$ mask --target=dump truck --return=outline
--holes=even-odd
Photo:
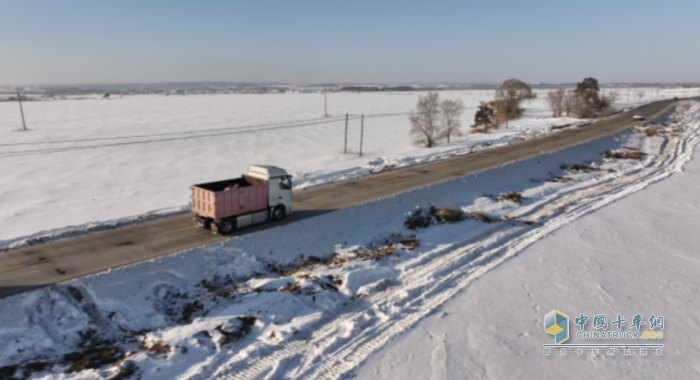
[[[227,235],[236,229],[270,220],[280,220],[293,211],[292,190],[292,177],[282,168],[266,165],[254,165],[249,167],[248,173],[238,178],[194,185],[191,186],[191,205],[196,227],[209,229],[215,234]]]

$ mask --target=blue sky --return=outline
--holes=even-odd
[[[4,0],[0,3],[0,85],[198,81],[236,81],[310,83],[498,82],[513,77],[530,82],[575,82],[592,75],[602,82],[668,82],[689,81],[700,82],[700,1],[595,0],[583,1],[361,1],[127,1],[64,1]]]

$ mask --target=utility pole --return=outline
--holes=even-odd
[[[21,113],[22,120],[23,124],[23,130],[25,131],[27,130],[26,126],[25,119],[23,112],[22,104],[21,102],[21,98],[18,88],[17,91],[17,96]]]
[[[328,116],[327,111],[327,90],[328,89],[324,88],[324,116],[326,117]]]
[[[362,115],[361,120],[361,136],[360,147],[360,151],[359,155],[362,156],[363,140],[364,121],[364,115]]]
[[[345,139],[344,150],[344,154],[347,154],[347,138],[348,124],[348,120],[349,114],[346,113],[345,130]]]

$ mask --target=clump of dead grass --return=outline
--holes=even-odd
[[[449,223],[457,223],[474,216],[473,213],[468,213],[458,208],[453,207],[450,203],[447,203],[441,207],[430,206],[428,213],[424,213],[422,209],[418,208],[415,212],[410,215],[404,223],[405,227],[410,230],[416,230],[428,227],[434,223],[440,224]]]
[[[399,257],[399,254],[395,250],[393,245],[378,248],[376,252],[372,253],[371,251],[363,251],[357,253],[357,257],[366,260],[372,260],[377,261],[385,257],[389,257],[393,256],[395,257]]]
[[[597,168],[595,168],[588,165],[582,164],[561,164],[560,168],[567,171],[573,171],[586,172],[600,170]]]
[[[164,356],[171,352],[172,350],[171,346],[161,340],[157,340],[156,342],[149,346],[146,342],[142,342],[141,350],[144,352],[150,352],[160,356]]]
[[[406,250],[410,251],[418,247],[420,247],[420,242],[414,237],[416,236],[411,236],[411,237],[407,239],[403,239],[399,241],[399,245],[400,243]]]
[[[66,372],[69,373],[81,372],[88,369],[99,369],[106,365],[117,363],[119,361],[124,357],[124,353],[121,348],[115,347],[106,347],[108,348],[86,350],[85,352],[76,352],[64,355],[63,360],[66,363],[72,363]]]
[[[450,203],[446,203],[443,207],[437,208],[432,205],[430,207],[430,213],[436,220],[439,224],[450,223],[455,223],[463,221],[466,217],[464,212],[460,209],[455,209]]]
[[[659,127],[650,127],[644,129],[644,134],[648,137],[653,137],[658,135],[659,133]]]
[[[295,283],[288,286],[279,290],[279,292],[300,292],[302,288],[299,282],[295,282]]]
[[[311,255],[304,259],[302,255],[302,261],[293,266],[287,270],[277,270],[277,272],[286,277],[290,277],[301,271],[306,271],[311,269],[317,264],[324,263],[324,259]]]
[[[216,293],[219,297],[226,298],[230,297],[234,295],[235,291],[230,289],[221,289]]]
[[[126,361],[122,367],[121,368],[120,367],[118,373],[113,377],[109,379],[112,380],[125,380],[129,378],[135,374],[137,369],[137,367],[134,362],[130,361]]]
[[[342,279],[339,278],[339,277],[331,275],[327,275],[326,277],[334,284],[338,286],[341,286],[343,283]]]
[[[468,216],[472,219],[479,220],[485,223],[492,223],[494,220],[490,217],[484,213],[476,211],[477,212],[466,212],[465,214]]]
[[[647,155],[646,153],[645,153],[637,151],[633,152],[627,153],[623,156],[623,159],[639,160],[643,157]]]
[[[506,194],[498,196],[498,201],[501,202],[511,202],[517,204],[521,204],[523,199],[522,195],[520,192],[510,191],[512,192]]]
[[[639,160],[648,154],[638,151],[627,152],[611,151],[606,151],[603,156],[606,159],[620,159],[635,160]]]
[[[405,227],[410,230],[416,230],[429,227],[432,223],[433,219],[431,215],[424,215],[422,208],[418,208],[417,210],[410,215],[404,223]]]
[[[192,315],[204,309],[204,305],[199,301],[193,301],[195,302],[188,303],[184,305],[181,316],[178,322],[185,323],[191,323],[192,319]]]
[[[240,323],[231,330],[226,330],[221,324],[214,329],[221,334],[222,338],[221,344],[223,345],[243,339],[247,335],[249,334],[253,326],[258,319],[254,316],[245,316],[241,317],[237,317],[237,319]]]
[[[326,265],[330,266],[337,265],[342,265],[348,262],[350,258],[346,257],[336,257],[331,259],[326,262]]]
[[[563,182],[566,182],[573,181],[573,178],[569,177],[566,177],[554,176],[547,181],[557,183]]]

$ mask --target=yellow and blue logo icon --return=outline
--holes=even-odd
[[[552,311],[545,315],[544,322],[544,328],[546,332],[555,336],[555,343],[560,344],[565,341],[569,339],[569,317],[553,309]]]

